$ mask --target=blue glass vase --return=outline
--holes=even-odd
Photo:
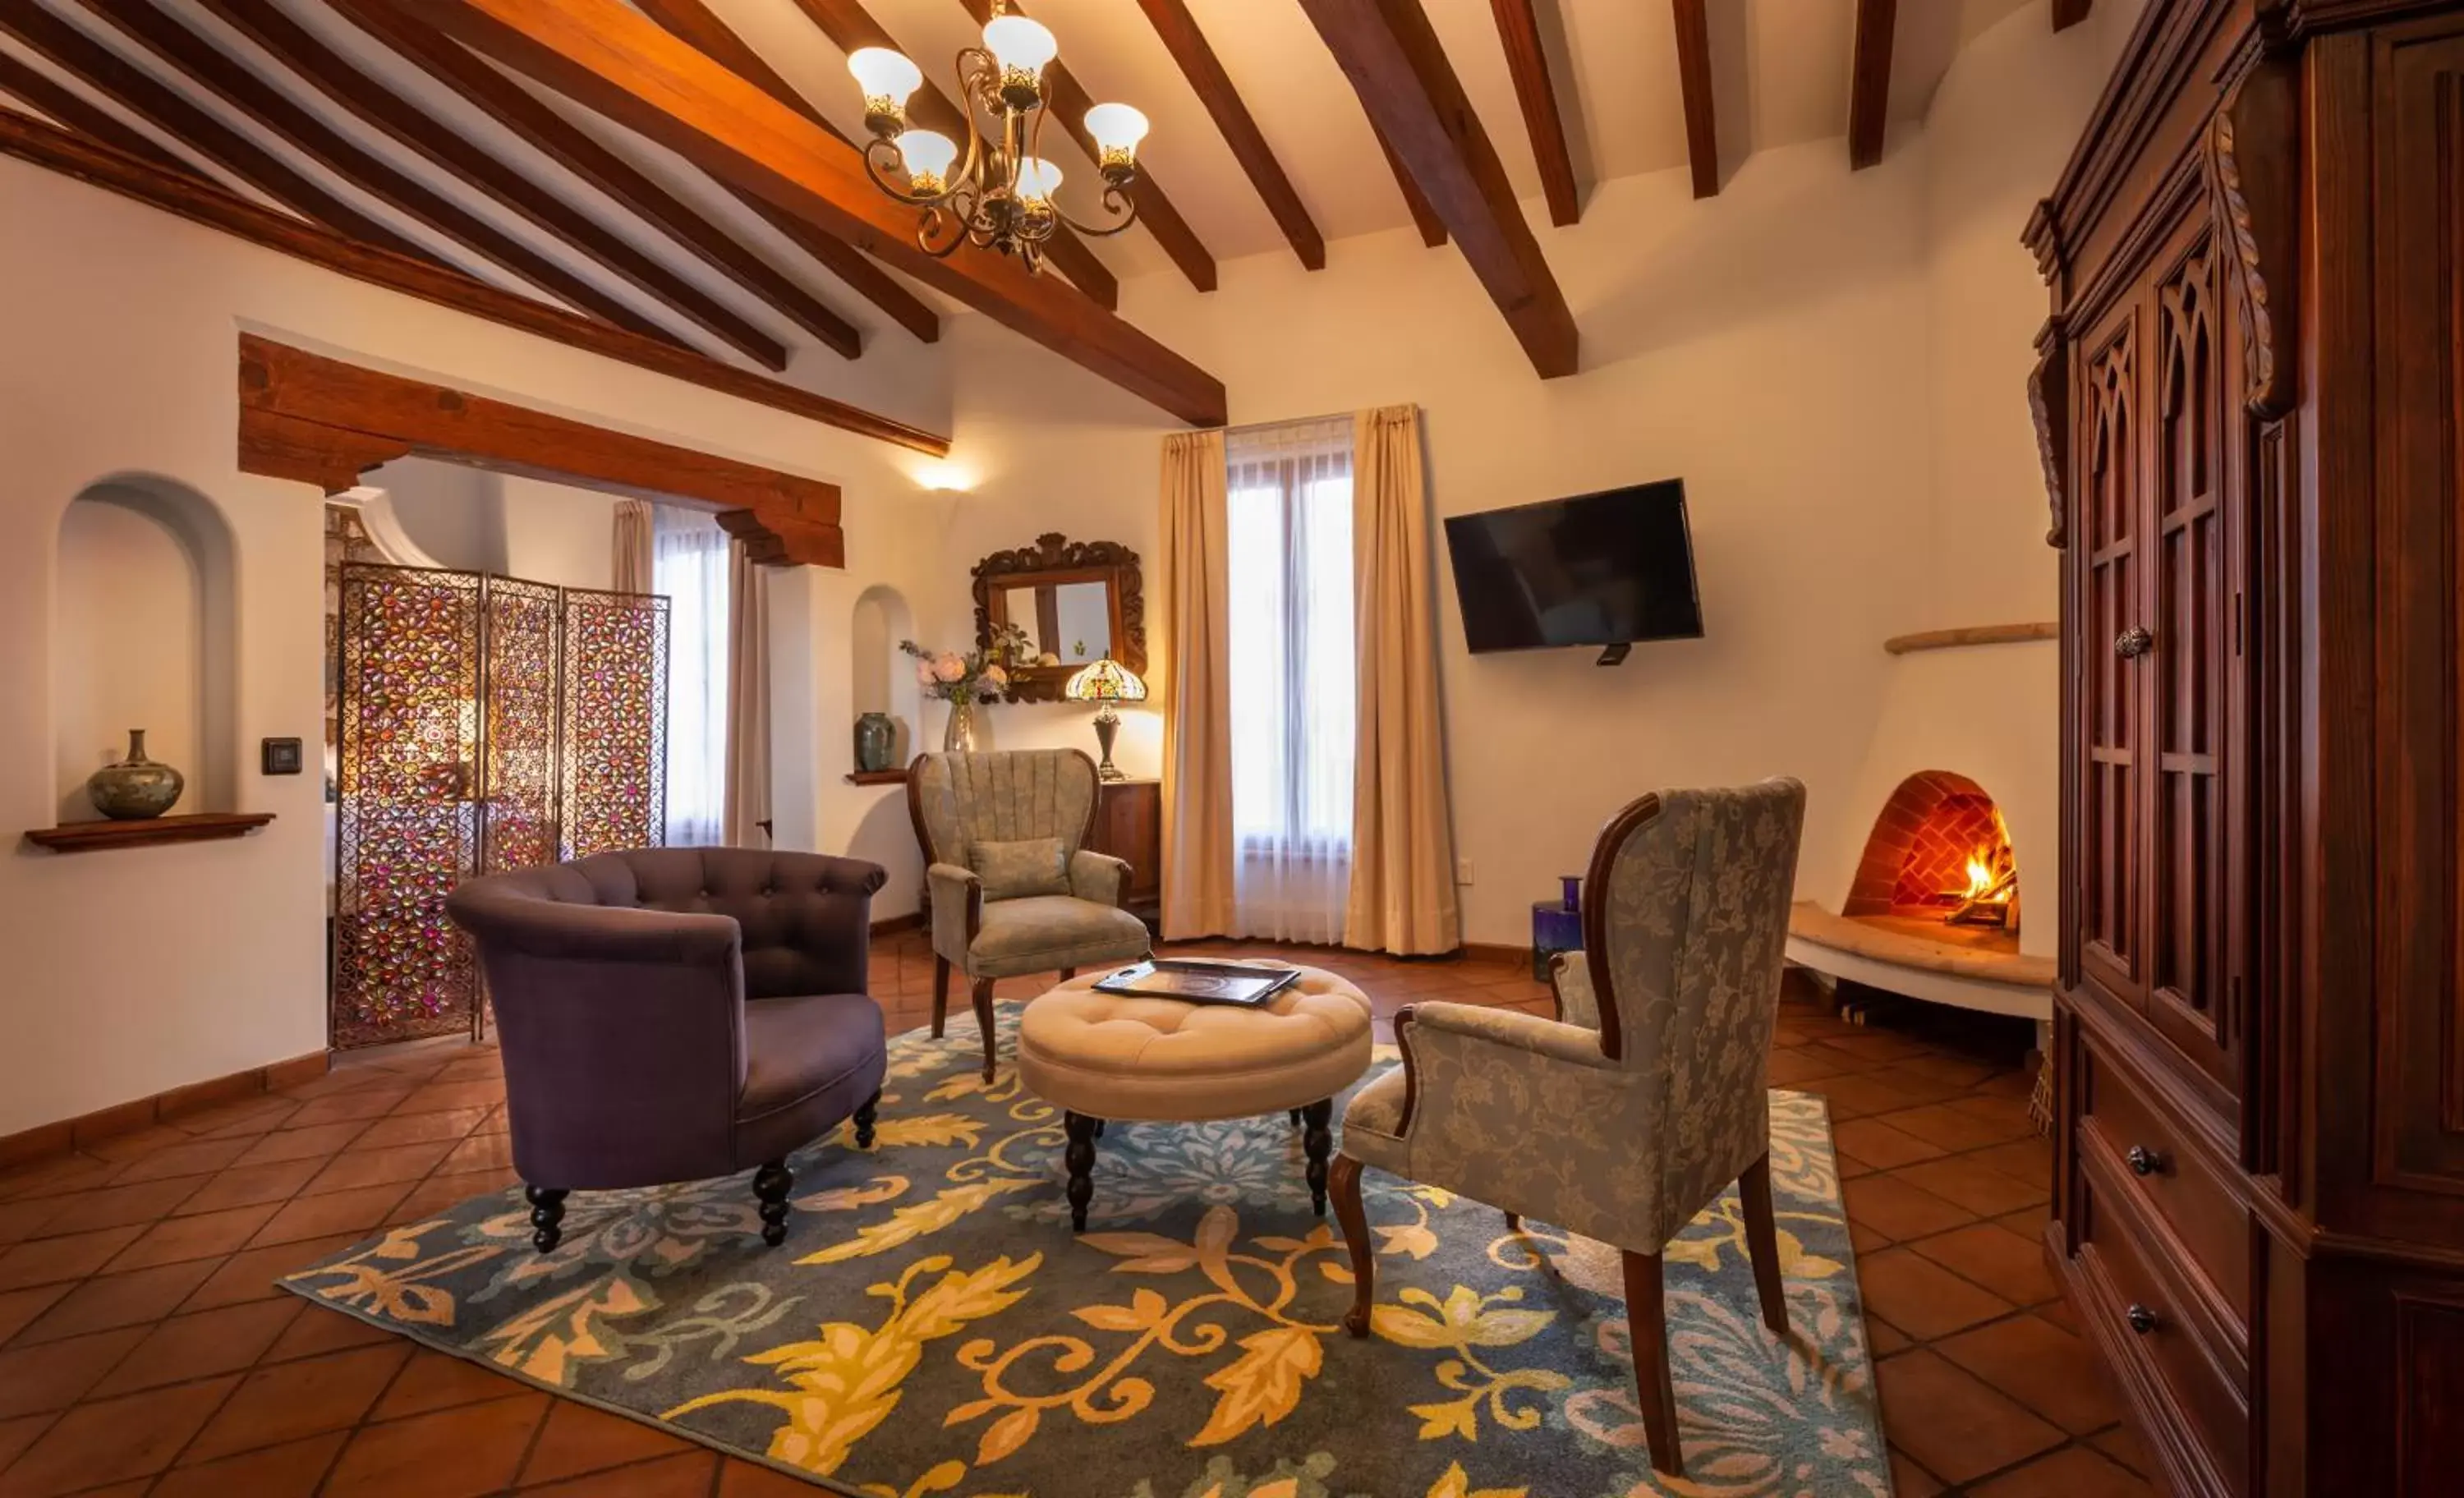
[[[1561,876],[1563,894],[1559,901],[1535,902],[1532,907],[1533,978],[1539,981],[1550,981],[1550,966],[1557,953],[1579,949],[1583,942],[1580,905],[1581,876]]]

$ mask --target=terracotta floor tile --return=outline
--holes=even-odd
[[[1884,1423],[1892,1441],[1941,1480],[1956,1485],[2010,1465],[2062,1443],[2062,1432],[1929,1350],[1918,1349],[1881,1362],[1877,1373]]]
[[[286,1129],[261,1136],[235,1163],[244,1166],[314,1158],[337,1154],[367,1128],[367,1124],[352,1121],[297,1129]]]
[[[269,1298],[285,1293],[276,1283],[281,1276],[353,1245],[363,1235],[348,1233],[303,1240],[239,1252],[223,1261],[179,1308],[187,1312]]]
[[[687,1443],[646,1424],[567,1400],[557,1400],[520,1472],[523,1485],[544,1484],[688,1450]]]
[[[2096,1358],[2083,1339],[2036,1315],[2013,1317],[1936,1342],[1935,1351],[2076,1436],[2097,1431],[2115,1423],[2122,1412]]]
[[[1768,1065],[1768,1076],[1771,1086],[1800,1089],[1824,1078],[1839,1075],[1846,1069],[1845,1064],[1836,1059],[1794,1049],[1773,1050]]]
[[[127,1355],[146,1334],[146,1329],[135,1326],[48,1344],[0,1351],[0,1419],[63,1409],[79,1399]]]
[[[369,1232],[383,1223],[391,1207],[408,1193],[407,1184],[390,1183],[296,1199],[282,1206],[250,1241],[249,1246],[254,1247],[340,1233]]]
[[[1826,1078],[1807,1085],[1804,1090],[1821,1093],[1830,1101],[1834,1122],[1870,1114],[1900,1111],[1925,1101],[1861,1074],[1852,1073]]]
[[[4,1469],[37,1440],[55,1419],[55,1415],[45,1413],[25,1416],[0,1421],[0,1471]]]
[[[280,1300],[254,1302],[172,1317],[156,1325],[137,1347],[91,1391],[91,1398],[104,1398],[225,1373],[240,1372],[252,1367],[306,1307],[294,1296]]]
[[[0,1292],[0,1345],[5,1345],[20,1331],[74,1289],[73,1281]]]
[[[278,1096],[260,1094],[169,1116],[165,1121],[172,1127],[200,1137],[246,1137],[235,1131],[242,1126],[261,1121],[268,1130],[276,1126],[277,1121],[295,1112],[297,1105]]]
[[[510,1135],[505,1134],[476,1134],[456,1145],[437,1168],[442,1172],[462,1173],[484,1170],[511,1169],[513,1165]]]
[[[735,1459],[723,1461],[716,1498],[812,1498],[813,1490],[810,1486],[768,1467]]]
[[[1881,1168],[1888,1169],[1941,1157],[1946,1153],[1943,1147],[1906,1133],[1872,1116],[1837,1124],[1834,1129],[1834,1143],[1839,1152]]]
[[[122,1166],[80,1154],[25,1165],[0,1178],[0,1200],[12,1201],[66,1194],[106,1181]]]
[[[1953,1152],[1989,1148],[2034,1135],[2034,1126],[2022,1113],[2016,1117],[1981,1116],[1961,1110],[1952,1103],[1936,1103],[1880,1116],[1881,1121]]]
[[[1934,1498],[1945,1491],[1941,1484],[1903,1452],[1895,1447],[1890,1451],[1893,1493],[1893,1498]]]
[[[1876,1357],[1886,1356],[1915,1345],[1915,1339],[1874,1312],[1869,1306],[1866,1310],[1868,1336],[1872,1355]]]
[[[1969,1157],[1976,1162],[2002,1172],[2031,1185],[2049,1188],[2053,1170],[2053,1158],[2050,1141],[2032,1135]]]
[[[510,1482],[550,1401],[546,1395],[529,1394],[361,1428],[335,1466],[323,1490],[331,1498],[467,1498],[495,1491]]]
[[[375,1121],[354,1143],[357,1149],[372,1149],[435,1142],[455,1143],[477,1129],[489,1112],[482,1107],[390,1116]]]
[[[183,1464],[213,1461],[233,1454],[356,1425],[407,1362],[414,1349],[407,1339],[396,1337],[382,1345],[268,1366],[250,1374],[184,1454]]]
[[[1865,1305],[1918,1339],[1932,1339],[2007,1313],[2013,1308],[2007,1302],[1903,1246],[1859,1259],[1859,1273]]]
[[[475,1197],[495,1194],[517,1181],[509,1168],[431,1176],[404,1198],[388,1214],[385,1225],[402,1225],[443,1212]]]
[[[38,1236],[46,1224],[60,1214],[74,1198],[47,1197],[0,1203],[0,1245],[12,1245]]]
[[[1862,1225],[1892,1242],[1927,1236],[1973,1222],[1974,1214],[1899,1178],[1895,1173],[1859,1178],[1843,1183],[1845,1208],[1852,1226]]]
[[[2015,1233],[1991,1223],[1980,1223],[1909,1244],[1910,1248],[2020,1307],[2034,1306],[2055,1298],[2059,1292],[2040,1242]]]
[[[708,1498],[720,1459],[715,1451],[695,1450],[567,1481],[520,1487],[521,1494],[559,1498]]]
[[[2033,1184],[1978,1162],[1978,1156],[1958,1156],[1903,1167],[1895,1173],[1900,1179],[1981,1216],[1996,1216],[2042,1202],[2049,1198],[2049,1179]]]
[[[372,1120],[386,1113],[410,1095],[412,1089],[405,1087],[366,1087],[324,1096],[306,1103],[288,1121],[286,1128],[297,1129],[362,1120]]]
[[[2049,1201],[2000,1216],[1993,1220],[1998,1225],[2041,1243],[2051,1218]]]
[[[251,1146],[243,1139],[204,1139],[176,1144],[151,1152],[128,1163],[111,1180],[115,1186],[216,1172],[230,1165]]]
[[[80,1233],[151,1222],[170,1213],[205,1183],[201,1178],[186,1177],[120,1186],[81,1193],[42,1229],[46,1237]]]
[[[2153,1476],[2153,1467],[2145,1448],[2128,1423],[2124,1421],[2092,1438],[2092,1443],[2100,1450],[2143,1476]]]
[[[2158,1498],[2156,1491],[2135,1474],[2085,1446],[2072,1446],[2031,1462],[2027,1465],[1969,1489],[1974,1498]]]
[[[221,1258],[238,1249],[272,1218],[278,1204],[270,1202],[190,1216],[172,1217],[154,1223],[105,1267],[111,1272],[157,1267],[204,1258]]]
[[[219,1173],[181,1204],[179,1215],[226,1210],[235,1207],[280,1202],[293,1196],[324,1166],[321,1156],[307,1158],[239,1166]]]
[[[315,1492],[347,1439],[344,1432],[336,1432],[201,1465],[175,1467],[151,1489],[149,1498],[307,1498]]]
[[[504,1089],[500,1082],[461,1082],[429,1085],[415,1091],[393,1110],[398,1113],[407,1114],[462,1110],[476,1107],[488,1107],[503,1100]]]
[[[486,1400],[504,1399],[522,1392],[527,1387],[477,1364],[422,1348],[394,1381],[371,1418],[387,1421]]]
[[[362,1142],[335,1157],[299,1191],[302,1198],[384,1184],[416,1182],[437,1167],[454,1146],[445,1140],[370,1149]]]
[[[265,1364],[337,1351],[398,1341],[394,1333],[343,1313],[311,1303],[303,1313],[288,1328],[265,1355]]]
[[[145,1127],[109,1135],[82,1147],[82,1154],[121,1165],[161,1149],[186,1142],[189,1136],[184,1132],[165,1125],[151,1124]]]
[[[11,1346],[21,1346],[163,1319],[169,1314],[211,1273],[215,1266],[211,1260],[176,1264],[96,1277],[83,1281],[19,1334]]]
[[[227,1377],[108,1400],[81,1404],[63,1416],[0,1477],[0,1498],[45,1498],[81,1488],[150,1475],[164,1469],[238,1382]]]

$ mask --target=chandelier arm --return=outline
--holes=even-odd
[[[951,194],[948,189],[939,194],[916,194],[901,188],[888,176],[885,163],[904,165],[893,141],[876,138],[868,143],[862,153],[862,159],[868,176],[879,189],[895,200],[909,206],[930,208],[945,202]],[[875,158],[876,148],[884,153],[882,158]]]
[[[935,238],[941,226],[954,223],[954,216],[940,205],[930,206],[920,218],[916,237],[919,250],[937,259],[947,259],[967,237],[962,225],[946,242],[935,247]]]
[[[1104,205],[1123,215],[1108,227],[1088,224],[1063,210],[1056,201],[1050,207],[1051,216],[1081,235],[1091,237],[1108,237],[1124,232],[1139,222],[1134,199],[1128,199],[1118,187],[1108,187],[1103,198]],[[1128,205],[1125,209],[1118,205],[1125,199]]]

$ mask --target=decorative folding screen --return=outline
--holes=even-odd
[[[663,841],[668,604],[665,598],[579,590],[466,572],[349,562],[341,567],[335,917],[330,1024],[332,1045],[344,1048],[476,1028],[479,1007],[477,970],[468,942],[445,918],[443,901],[463,877]]]

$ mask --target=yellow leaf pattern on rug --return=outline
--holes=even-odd
[[[482,1345],[495,1344],[492,1361],[558,1387],[569,1386],[578,1363],[601,1359],[610,1355],[607,1343],[600,1334],[597,1323],[601,1318],[632,1315],[653,1309],[623,1276],[611,1275],[541,1303],[494,1328],[481,1338]]]
[[[963,1114],[947,1112],[913,1117],[883,1117],[876,1122],[874,1149],[915,1147],[979,1147],[985,1121]]]
[[[1221,1395],[1205,1425],[1188,1444],[1199,1447],[1228,1442],[1255,1425],[1276,1423],[1297,1405],[1304,1384],[1321,1370],[1323,1350],[1318,1335],[1303,1328],[1273,1327],[1242,1339],[1243,1355],[1203,1380]]]
[[[1527,1487],[1470,1489],[1468,1477],[1461,1464],[1457,1463],[1450,1465],[1427,1493],[1426,1498],[1529,1498]]]
[[[910,1189],[911,1181],[905,1176],[892,1175],[874,1178],[869,1185],[858,1187],[842,1187],[814,1193],[792,1200],[798,1209],[807,1211],[846,1211],[895,1200]]]
[[[1015,1287],[1043,1265],[1040,1252],[1015,1264],[1004,1256],[975,1272],[954,1270],[947,1256],[927,1257],[909,1267],[896,1282],[870,1286],[868,1292],[891,1299],[893,1309],[877,1330],[844,1321],[824,1324],[816,1340],[783,1345],[747,1357],[745,1362],[775,1368],[793,1390],[729,1390],[700,1397],[667,1411],[661,1418],[672,1421],[697,1410],[730,1402],[771,1405],[788,1417],[772,1434],[767,1454],[774,1460],[825,1476],[835,1471],[852,1447],[892,1412],[900,1399],[900,1384],[920,1363],[926,1342],[954,1334],[969,1322],[1006,1310],[1025,1293]],[[941,1278],[910,1299],[916,1279],[936,1272]]]
[[[339,1275],[339,1283],[315,1288],[316,1297],[414,1325],[452,1326],[457,1311],[452,1294],[430,1284],[495,1257],[503,1250],[490,1245],[469,1245],[420,1263],[421,1236],[449,1223],[439,1220],[389,1229],[380,1241],[344,1260],[286,1275],[286,1282],[301,1284]],[[408,1266],[397,1271],[386,1265],[405,1262]]]
[[[944,1189],[930,1201],[898,1208],[890,1220],[865,1226],[855,1236],[796,1261],[803,1266],[825,1265],[881,1253],[948,1226],[1001,1196],[1026,1189],[1038,1182],[1015,1179],[1000,1179]]]

